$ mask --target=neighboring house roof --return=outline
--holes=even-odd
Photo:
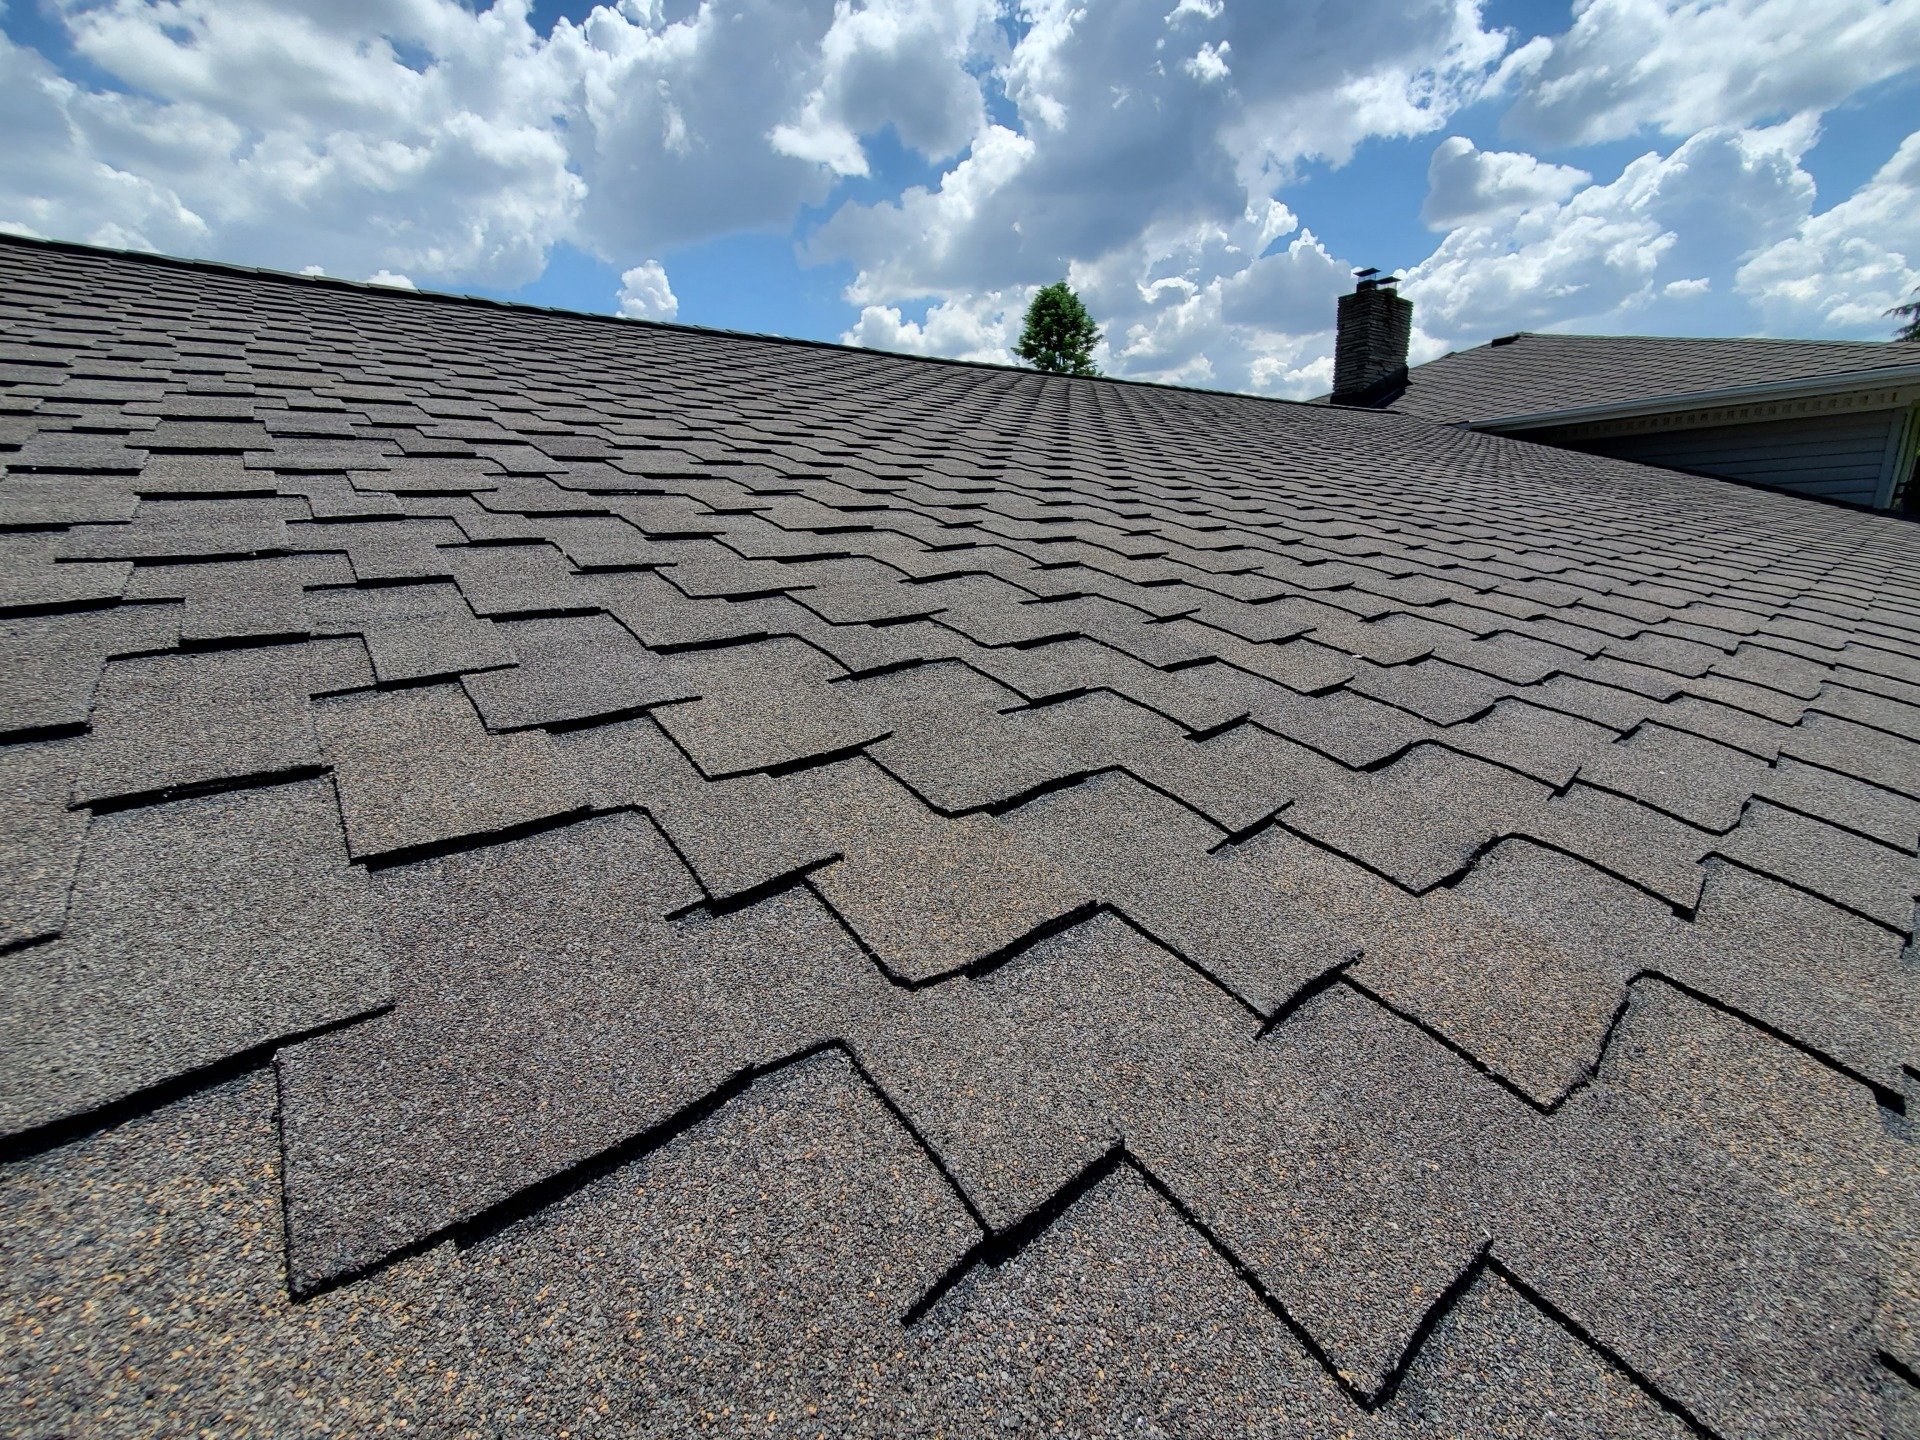
[[[1912,935],[1920,818],[1920,527],[1396,416],[894,357],[7,241],[0,245],[0,699],[6,988],[0,1011],[2,1369],[15,1429],[34,1434],[934,1433],[1863,1435],[1904,1432],[1920,1395],[1920,1202],[1904,1108],[1920,1046]]]
[[[1387,403],[1393,410],[1448,423],[1486,424],[1500,421],[1751,391],[1836,383],[1844,379],[1863,384],[1920,380],[1920,343],[1565,335],[1525,332],[1444,356],[1410,370],[1406,391]]]

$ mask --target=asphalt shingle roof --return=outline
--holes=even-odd
[[[1506,339],[1453,353],[1411,369],[1406,390],[1389,403],[1394,410],[1447,423],[1471,423],[1564,411],[1589,406],[1643,401],[1920,365],[1920,343],[1576,335],[1524,332]]]
[[[1920,1413],[1920,1182],[1906,1110],[1920,1053],[1913,903],[1920,880],[1920,528],[1896,520],[1369,412],[947,364],[0,241],[0,958],[0,1377],[17,1435],[1085,1434],[1910,1436]]]

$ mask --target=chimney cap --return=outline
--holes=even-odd
[[[1385,275],[1376,267],[1366,267],[1352,271],[1356,281],[1356,293],[1362,293],[1380,289],[1388,289],[1398,284],[1399,277],[1390,274]]]

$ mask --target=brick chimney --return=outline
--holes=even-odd
[[[1339,299],[1332,404],[1374,406],[1394,400],[1405,386],[1413,304],[1396,293],[1397,277],[1369,269],[1356,272],[1356,291]]]

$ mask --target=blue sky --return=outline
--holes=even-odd
[[[1885,337],[1884,310],[1920,287],[1920,0],[1589,0],[1575,7],[1520,0],[1097,0],[628,0],[610,5],[371,0],[0,0],[0,122],[15,139],[0,156],[0,226],[26,233],[477,293],[572,308],[979,358],[1003,358],[1031,289],[1066,274],[1107,330],[1101,360],[1111,373],[1295,396],[1326,388],[1333,299],[1356,264],[1398,269],[1416,306],[1416,360],[1517,329]]]

